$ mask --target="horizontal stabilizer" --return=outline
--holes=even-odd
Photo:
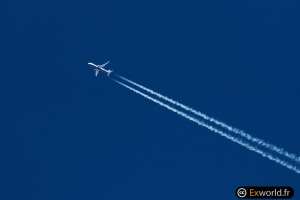
[[[113,70],[108,70],[108,75],[107,73],[108,77],[112,71],[113,73]]]

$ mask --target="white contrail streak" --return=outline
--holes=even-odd
[[[162,102],[151,97],[127,85],[116,80],[112,79],[113,80],[119,84],[150,100],[174,112],[204,127],[214,132],[219,134],[224,137],[247,148],[248,149],[257,153],[281,165],[286,167],[291,170],[295,171],[296,173],[300,174],[300,169],[299,169],[291,164],[276,157],[275,157],[271,154],[265,152],[259,149],[255,146],[250,145],[249,143],[245,142],[242,140],[234,137],[217,129],[212,126],[208,125],[203,122],[188,115],[166,104],[162,103]]]
[[[119,75],[116,75],[120,78],[148,92],[173,104],[193,113],[209,121],[221,126],[222,127],[227,129],[228,130],[238,134],[258,144],[274,151],[291,159],[299,163],[300,163],[300,157],[298,157],[294,154],[290,153],[286,151],[282,148],[280,148],[261,139],[255,137],[243,131],[236,128],[230,126],[222,122],[208,116],[204,114],[199,111],[195,110],[180,103],[171,99],[143,86],[123,77]]]

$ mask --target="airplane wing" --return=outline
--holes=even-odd
[[[95,76],[97,76],[99,72],[99,70],[97,69],[95,69]]]
[[[103,67],[109,63],[109,61],[101,65],[98,65],[99,68],[105,68]]]

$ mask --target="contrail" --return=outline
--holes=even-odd
[[[125,87],[130,90],[131,90],[138,94],[172,111],[202,126],[212,131],[217,133],[226,138],[245,147],[250,150],[255,152],[279,164],[286,167],[291,170],[295,171],[296,173],[300,174],[300,169],[299,169],[291,164],[276,157],[269,153],[267,153],[259,149],[255,146],[250,145],[249,143],[245,142],[242,140],[234,137],[217,129],[212,126],[208,125],[203,122],[180,111],[166,104],[162,103],[162,102],[147,95],[129,86],[114,79],[111,80],[113,80],[119,84]]]
[[[300,157],[298,157],[294,154],[290,153],[286,151],[282,148],[280,148],[261,139],[255,137],[243,131],[236,128],[230,126],[222,122],[210,117],[205,114],[204,114],[199,111],[195,110],[180,103],[171,99],[143,86],[123,77],[119,75],[116,75],[121,79],[146,91],[173,104],[193,113],[209,121],[221,126],[222,127],[227,129],[228,130],[238,134],[258,144],[276,152],[289,158],[299,163],[300,163]]]

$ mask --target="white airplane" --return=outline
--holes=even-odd
[[[97,76],[100,70],[102,70],[107,73],[108,77],[110,73],[114,71],[112,70],[106,70],[104,69],[105,65],[106,65],[110,62],[109,61],[101,65],[97,65],[92,63],[88,63],[88,64],[93,66],[97,68],[93,69],[95,70],[95,76]]]

